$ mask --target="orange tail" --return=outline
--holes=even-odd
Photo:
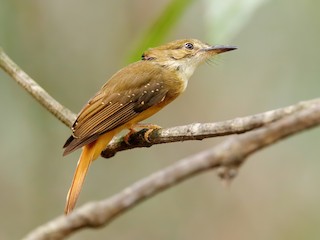
[[[95,147],[90,144],[85,146],[84,146],[80,157],[78,161],[76,169],[71,186],[68,192],[66,204],[64,212],[67,214],[71,212],[75,206],[76,203],[78,198],[88,170],[90,165],[93,160],[94,151]]]
[[[84,146],[76,168],[71,186],[67,195],[66,205],[64,210],[65,214],[69,213],[74,209],[88,170],[92,161],[99,157],[99,156],[102,151],[111,140],[115,134],[120,130],[116,129],[101,136],[95,141],[89,144]]]

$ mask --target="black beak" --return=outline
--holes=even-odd
[[[218,54],[229,51],[235,50],[238,48],[235,46],[220,45],[217,45],[213,46],[203,49],[205,51],[213,52],[217,54]]]

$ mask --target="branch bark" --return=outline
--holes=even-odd
[[[8,55],[7,55],[0,46],[0,67],[10,76],[22,87],[33,97],[41,104],[58,119],[68,126],[71,127],[75,119],[75,114],[65,107],[58,102],[52,97],[38,84],[29,76],[15,63],[10,59]]]
[[[320,99],[315,99],[313,100],[305,101],[294,105],[266,112],[244,117],[241,117],[221,122],[209,123],[195,123],[187,125],[174,127],[163,129],[155,129],[149,134],[147,140],[145,137],[146,129],[144,129],[131,135],[129,139],[129,145],[121,138],[117,138],[110,143],[100,156],[107,158],[113,157],[117,152],[140,147],[151,147],[152,145],[159,144],[183,141],[196,140],[202,140],[206,138],[211,138],[213,137],[244,133],[261,127],[288,116],[302,110],[310,107],[311,105],[320,103]]]
[[[78,230],[89,227],[94,228],[100,227],[109,223],[118,216],[143,201],[175,185],[184,180],[206,171],[222,167],[226,172],[237,169],[246,159],[249,155],[286,137],[320,124],[320,99],[314,99],[283,108],[259,114],[216,123],[199,123],[165,129],[154,130],[146,141],[144,137],[146,130],[139,131],[129,139],[130,145],[124,143],[122,138],[114,140],[102,154],[105,157],[110,157],[119,151],[140,147],[149,147],[154,144],[159,144],[179,141],[196,140],[218,136],[236,134],[243,134],[233,136],[214,147],[208,150],[186,158],[133,184],[114,196],[104,200],[87,204],[77,209],[71,215],[58,217],[30,232],[24,239],[62,239]],[[75,114],[61,105],[15,64],[0,48],[0,67],[5,71],[49,111],[66,125],[70,127],[75,119]]]

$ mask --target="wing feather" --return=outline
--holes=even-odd
[[[173,94],[167,91],[171,88],[165,85],[163,79],[175,79],[171,72],[167,71],[161,67],[156,67],[152,64],[142,61],[131,65],[121,70],[112,77],[102,88],[84,107],[79,114],[73,126],[73,136],[69,138],[64,147],[66,148],[64,154],[67,154],[75,150],[96,140],[102,134],[112,130],[127,123],[136,117],[145,110],[162,102],[168,94]],[[146,64],[143,68],[139,67],[139,64]],[[143,69],[140,73],[139,69]],[[131,71],[134,71],[134,75]]]

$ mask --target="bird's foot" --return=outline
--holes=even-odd
[[[150,143],[149,136],[153,130],[162,128],[158,125],[152,124],[145,124],[139,123],[129,128],[129,132],[125,135],[123,139],[126,144],[129,145],[130,145],[129,140],[131,136],[132,135],[137,132],[135,129],[135,128],[146,129],[148,130],[144,133],[144,140]]]

